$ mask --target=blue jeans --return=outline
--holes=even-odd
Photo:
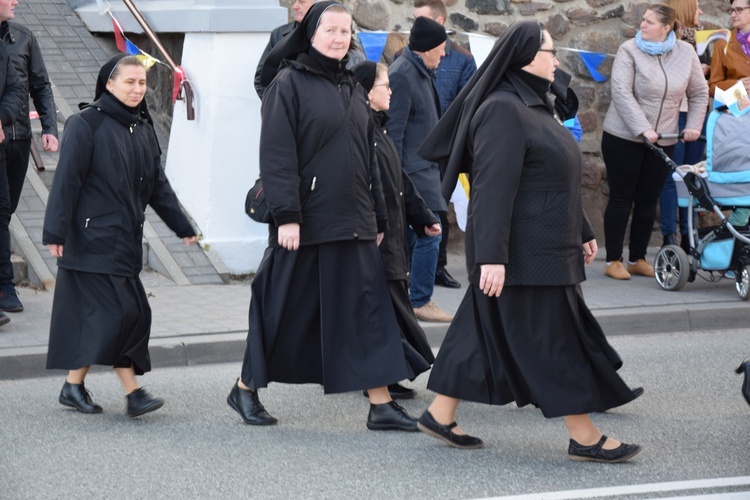
[[[688,208],[677,207],[678,200],[675,182],[670,171],[665,182],[660,196],[661,230],[663,236],[674,233],[676,229],[676,218],[679,209],[680,233],[684,235],[688,233]],[[705,141],[695,141],[693,142],[679,142],[675,145],[672,160],[679,166],[685,164],[695,164],[703,160]],[[680,111],[678,125],[680,132],[685,128],[687,113]],[[705,121],[702,132],[705,136]]]
[[[441,235],[433,237],[429,236],[424,236],[418,239],[412,229],[408,229],[409,246],[412,248],[409,298],[413,308],[422,307],[431,300],[434,288],[435,275],[438,258]],[[440,220],[438,214],[435,215]]]

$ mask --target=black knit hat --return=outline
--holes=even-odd
[[[372,61],[363,61],[352,68],[352,71],[363,88],[369,93],[372,89],[376,78],[377,68],[377,64]]]
[[[413,51],[422,52],[426,52],[438,46],[442,43],[446,41],[447,37],[444,27],[432,19],[425,17],[417,17],[415,20],[410,32],[409,43],[409,48]]]

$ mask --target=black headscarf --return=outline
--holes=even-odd
[[[550,86],[550,90],[555,97],[554,107],[560,118],[563,121],[574,118],[577,113],[579,103],[576,93],[568,87],[573,76],[558,67],[555,71],[554,76],[554,80]]]
[[[121,107],[134,114],[138,114],[149,123],[153,125],[153,120],[148,109],[145,96],[137,107],[131,107],[123,103],[112,94],[106,87],[107,83],[116,67],[123,58],[131,56],[130,54],[119,53],[113,57],[101,67],[97,78],[95,90],[94,101],[98,100],[104,95],[108,95]],[[83,109],[92,103],[79,103],[79,109]]]
[[[325,11],[332,6],[338,5],[344,8],[348,11],[344,5],[333,1],[321,1],[312,5],[299,25],[281,40],[270,52],[264,62],[261,72],[261,85],[267,87],[277,74],[281,62],[285,59],[294,59],[297,55],[308,52],[311,47],[311,42],[319,23],[320,19]]]
[[[542,29],[537,21],[522,21],[512,24],[496,42],[485,61],[463,89],[419,148],[418,154],[428,160],[437,162],[445,173],[442,185],[442,193],[446,199],[450,198],[460,173],[470,171],[471,159],[467,147],[470,123],[476,111],[490,93],[496,89],[509,70],[519,69],[531,63],[541,47]]]
[[[356,78],[368,94],[373,88],[377,73],[377,63],[370,61],[364,61],[351,68]]]

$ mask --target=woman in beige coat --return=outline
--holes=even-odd
[[[636,37],[623,43],[617,53],[612,73],[611,86],[612,100],[603,125],[602,152],[607,171],[610,195],[604,218],[606,257],[605,275],[619,280],[630,279],[631,274],[654,276],[653,267],[644,260],[655,217],[657,202],[669,167],[644,145],[644,140],[657,144],[671,156],[676,140],[658,140],[658,134],[674,134],[678,132],[678,119],[681,99],[687,97],[688,106],[686,126],[683,131],[685,141],[695,141],[699,137],[708,102],[708,89],[698,56],[690,44],[676,39],[675,30],[679,28],[674,9],[663,4],[656,4],[649,7],[644,14]],[[622,265],[623,243],[631,208],[633,213],[630,230],[629,257],[627,269]]]

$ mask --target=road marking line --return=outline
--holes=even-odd
[[[663,492],[743,486],[750,486],[750,476],[683,481],[667,482],[625,486],[586,489],[539,493],[486,498],[481,500],[562,500],[591,498],[621,495],[645,494]]]

